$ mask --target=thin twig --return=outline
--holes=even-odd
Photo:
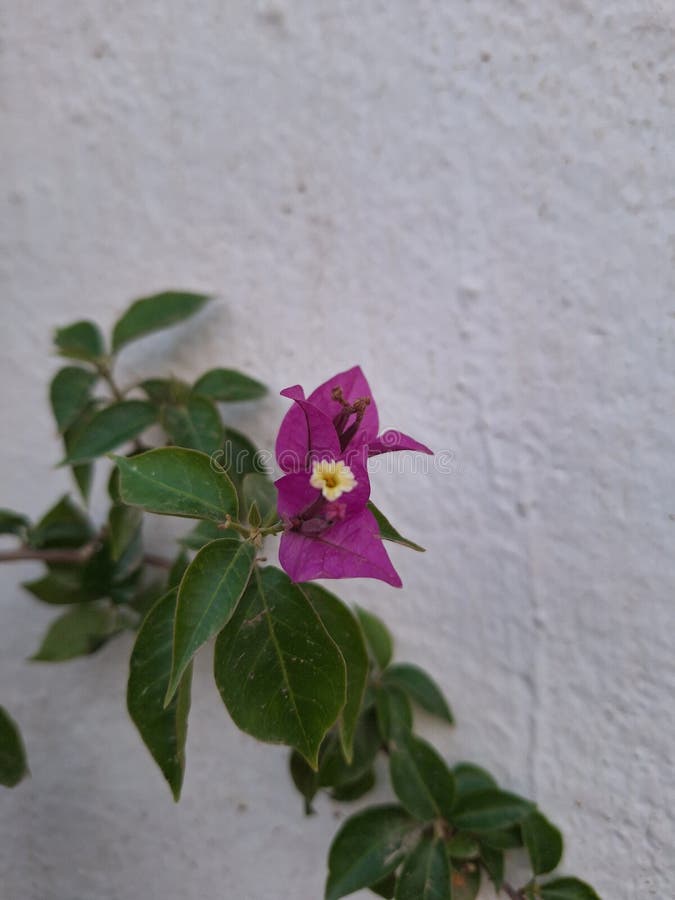
[[[96,539],[79,548],[71,549],[38,549],[26,547],[22,547],[15,550],[0,552],[0,562],[38,561],[49,563],[81,564],[86,563],[100,546],[100,541]],[[156,554],[149,553],[144,555],[144,562],[148,565],[169,570],[172,566],[171,560]]]

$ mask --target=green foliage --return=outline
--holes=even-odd
[[[560,831],[553,825],[538,811],[534,811],[525,820],[521,826],[524,842],[530,858],[534,875],[544,874],[552,871],[559,865],[563,852],[563,840]]]
[[[447,852],[441,839],[426,836],[405,860],[399,877],[395,896],[396,900],[450,900],[450,869]]]
[[[94,600],[100,595],[84,583],[82,567],[74,566],[62,566],[53,568],[44,575],[36,579],[22,583],[23,587],[39,600],[47,604],[60,605],[82,603]]]
[[[52,380],[50,387],[50,398],[52,409],[59,431],[63,432],[75,422],[90,402],[91,396],[91,390],[98,378],[97,374],[77,366],[68,366],[59,370]]]
[[[13,534],[21,537],[25,535],[30,525],[30,521],[26,516],[8,509],[2,508],[0,511],[0,534]]]
[[[428,712],[452,724],[454,720],[448,704],[440,689],[434,681],[420,668],[411,664],[403,663],[389,666],[383,674],[383,683],[387,685],[393,685],[398,687],[408,695],[410,699]]]
[[[255,547],[250,543],[220,539],[207,544],[199,551],[185,572],[180,583],[175,617],[172,671],[166,699],[170,701],[186,668],[199,647],[223,628],[232,616],[250,578],[255,558]]]
[[[114,610],[108,605],[79,604],[55,620],[49,628],[37,653],[31,659],[35,661],[59,662],[86,655],[92,654],[102,646],[115,630],[117,622]]]
[[[475,900],[479,892],[481,883],[481,877],[480,870],[474,862],[466,862],[458,866],[452,866],[451,873],[451,894],[452,900]]]
[[[156,421],[156,414],[154,406],[146,401],[136,400],[124,400],[105,407],[95,413],[91,419],[72,442],[67,455],[62,464],[76,464],[87,462],[113,450],[135,438]]]
[[[190,396],[183,405],[166,405],[162,407],[161,422],[172,443],[178,446],[201,451],[209,455],[221,447],[224,437],[224,430],[218,411],[211,400],[200,396]]]
[[[24,745],[18,727],[4,707],[0,706],[0,785],[7,787],[15,787],[28,773],[28,769]]]
[[[113,330],[112,345],[113,351],[116,352],[129,343],[151,333],[164,329],[185,320],[198,312],[209,300],[209,296],[185,292],[168,291],[137,300],[132,304],[116,323]]]
[[[103,338],[100,331],[96,325],[89,321],[79,321],[57,330],[54,336],[54,341],[61,356],[96,364],[104,356],[105,350]]]
[[[236,517],[238,510],[237,495],[232,483],[225,473],[214,469],[208,456],[198,451],[179,448],[160,448],[143,453],[131,458],[114,457],[120,472],[120,496],[125,503],[143,508],[151,512],[168,515],[208,519],[218,522],[224,521],[228,515]]]
[[[464,798],[468,795],[478,791],[488,790],[493,788],[497,788],[497,783],[493,777],[484,769],[476,765],[463,762],[457,764],[453,769],[456,793],[458,800]]]
[[[249,511],[255,502],[261,518],[261,525],[269,527],[277,518],[277,489],[267,476],[261,473],[254,472],[243,475],[242,484],[242,493],[244,501],[244,510]]]
[[[131,656],[127,696],[128,711],[143,740],[168,782],[175,800],[179,800],[185,768],[185,747],[190,699],[192,671],[190,666],[186,669],[179,687],[170,703],[165,708],[164,700],[168,688],[172,664],[173,629],[177,590],[173,589],[159,600],[146,617],[137,637]]]
[[[412,712],[409,701],[405,693],[398,688],[391,686],[382,686],[376,690],[375,696],[378,725],[382,738],[385,743],[405,740],[412,728],[413,721]]]
[[[367,646],[373,660],[382,671],[389,665],[393,654],[393,641],[390,633],[382,621],[373,614],[359,607],[356,607],[357,616],[365,637]]]
[[[328,864],[329,870],[325,896],[327,900],[336,900],[362,888],[378,883],[397,868],[410,848],[410,841],[418,826],[405,810],[397,806],[388,805],[367,809],[349,818],[339,830],[330,848]]]
[[[193,385],[193,393],[208,397],[216,401],[229,403],[234,402],[256,400],[267,394],[267,389],[263,384],[248,376],[232,369],[218,368],[207,371]]]
[[[89,518],[66,494],[52,507],[43,516],[29,532],[28,539],[30,546],[41,549],[64,548],[75,548],[80,547],[88,542],[93,538],[95,531]]]
[[[116,502],[110,508],[108,518],[108,530],[110,541],[111,556],[114,561],[118,561],[131,543],[137,536],[142,523],[142,510]]]
[[[346,689],[345,663],[337,647],[326,631],[314,609],[301,590],[280,570],[268,566],[256,571],[234,614],[217,639],[214,660],[215,679],[222,698],[233,720],[242,730],[263,741],[287,744],[297,749],[314,768],[318,768],[318,751],[324,736],[337,719],[345,703]]]
[[[451,819],[454,799],[454,779],[446,764],[434,749],[425,741],[412,735],[399,738],[391,745],[390,756],[390,775],[393,788],[400,802],[409,813],[419,820],[428,821],[438,818]]]
[[[198,550],[206,544],[214,540],[223,539],[221,540],[240,541],[239,534],[231,530],[220,528],[216,522],[206,520],[202,520],[195,525],[188,533],[179,539],[179,543],[184,547],[191,550]]]
[[[495,789],[487,789],[461,797],[452,812],[452,823],[459,828],[477,833],[488,832],[523,822],[534,809],[534,805],[530,802],[513,794]]]
[[[173,378],[164,379],[160,378],[153,378],[142,381],[139,386],[147,396],[149,400],[159,407],[165,404],[178,405],[185,404],[189,398],[191,390],[189,385],[179,379]]]
[[[425,548],[405,538],[397,531],[386,517],[375,505],[371,500],[367,506],[376,519],[381,538],[404,546],[410,549],[420,552],[425,552]]]
[[[541,900],[600,900],[594,889],[587,884],[575,878],[565,877],[559,878],[537,886],[536,891],[527,895],[529,897],[535,897]]]

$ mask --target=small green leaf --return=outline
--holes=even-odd
[[[179,539],[179,543],[185,548],[193,550],[198,550],[211,541],[221,539],[237,542],[241,539],[238,533],[229,529],[222,529],[214,522],[206,520],[202,520],[189,532]]]
[[[563,851],[563,841],[561,832],[538,811],[534,811],[521,825],[523,839],[531,860],[534,875],[544,874],[554,870],[560,863]]]
[[[261,525],[267,526],[277,521],[277,490],[274,484],[266,475],[259,473],[248,473],[243,477],[242,488],[245,508],[249,509],[254,502],[256,504],[261,516]]]
[[[90,402],[91,389],[97,380],[97,374],[76,366],[67,366],[58,371],[50,384],[50,399],[53,412],[59,431],[64,432],[69,426],[73,424]]]
[[[158,378],[143,380],[138,386],[144,391],[150,401],[157,405],[171,404],[172,405],[181,405],[186,403],[190,395],[191,390],[189,385],[179,379],[173,378],[164,379]]]
[[[454,721],[449,707],[438,685],[420,668],[411,664],[403,663],[389,666],[383,674],[383,683],[395,685],[407,693],[411,699],[428,712],[444,720],[450,724]]]
[[[60,355],[74,359],[94,363],[102,357],[105,351],[103,338],[97,326],[89,321],[79,321],[57,330],[54,336],[54,340]]]
[[[244,374],[232,369],[216,368],[205,373],[196,381],[193,387],[193,392],[220,402],[233,402],[255,400],[267,394],[267,389],[263,384]]]
[[[197,451],[179,448],[159,448],[129,458],[119,457],[114,458],[120,472],[120,493],[123,501],[129,505],[140,506],[153,513],[194,518],[201,518],[221,522],[229,515],[236,519],[238,508],[236,491],[226,474],[213,468],[208,456]]]
[[[91,590],[83,585],[83,572],[82,567],[60,567],[50,570],[43,576],[37,579],[23,583],[22,587],[28,591],[41,601],[49,604],[58,605],[82,603],[97,599],[101,594]]]
[[[412,853],[406,858],[399,876],[396,891],[396,900],[450,900],[450,869],[447,854],[442,841],[431,837],[424,837]]]
[[[452,769],[455,781],[456,796],[458,800],[472,793],[488,789],[497,789],[498,785],[494,778],[485,769],[470,763],[461,762]]]
[[[381,745],[381,742],[373,710],[360,714],[354,736],[352,757],[350,763],[346,760],[339,735],[333,729],[326,737],[321,747],[319,759],[319,786],[330,787],[338,790],[359,781],[371,771]]]
[[[452,900],[475,900],[480,889],[481,874],[477,864],[470,861],[457,866],[451,866],[451,894]]]
[[[117,561],[141,528],[143,513],[139,508],[119,503],[110,507],[108,518],[108,531],[110,539],[112,560]]]
[[[337,786],[330,792],[333,799],[339,802],[353,802],[359,799],[372,790],[376,782],[376,778],[374,769],[370,769],[357,779]]]
[[[250,578],[255,560],[256,548],[249,542],[234,542],[226,539],[213,541],[202,548],[187,569],[180,584],[175,617],[173,662],[166,702],[171,699],[182,677],[183,673],[198,649],[210,638],[219,632],[231,618]]]
[[[370,891],[379,896],[386,898],[386,900],[391,900],[394,898],[396,889],[396,872],[390,874],[378,882],[369,886]]]
[[[113,350],[115,353],[130,342],[178,323],[197,313],[209,300],[209,296],[185,292],[168,291],[134,301],[114,326],[112,342]]]
[[[32,657],[32,661],[41,661],[58,662],[93,653],[102,646],[115,630],[115,614],[109,607],[89,604],[79,604],[55,620],[49,628],[37,653]]]
[[[387,743],[403,741],[412,729],[413,720],[411,707],[406,694],[398,688],[391,686],[382,686],[377,689],[375,699],[378,725],[383,741]]]
[[[247,473],[260,473],[265,474],[265,470],[260,452],[246,436],[232,428],[226,428],[225,433],[225,438],[222,449],[218,454],[214,454],[214,458],[236,484],[240,484]]]
[[[420,552],[425,552],[425,548],[405,538],[395,529],[384,515],[375,505],[371,500],[366,504],[376,519],[381,539],[400,544],[410,549]]]
[[[347,689],[345,705],[341,713],[339,723],[342,748],[347,762],[351,761],[354,735],[359,716],[368,675],[368,657],[359,625],[351,611],[341,600],[317,584],[305,583],[300,586],[321,620],[326,630],[339,649],[345,661],[347,677]]]
[[[405,739],[395,741],[391,746],[389,761],[392,786],[401,804],[416,818],[422,821],[427,821],[438,818],[449,819],[454,801],[454,779],[446,764],[433,747],[423,740],[409,734]]]
[[[382,671],[389,665],[393,654],[393,641],[390,633],[382,621],[375,615],[357,606],[356,613],[365,637],[367,645],[375,662]]]
[[[9,788],[14,787],[28,774],[28,770],[24,746],[18,727],[5,709],[0,705],[0,784]]]
[[[86,406],[71,425],[64,431],[63,437],[66,456],[82,434],[88,429],[92,420],[103,404],[100,399],[93,399]],[[71,471],[85,504],[88,500],[93,479],[94,466],[91,462],[72,466]]]
[[[540,884],[538,897],[542,900],[600,900],[599,896],[591,886],[584,882],[578,879],[570,877],[564,877],[550,881],[545,884]]]
[[[72,464],[86,462],[103,455],[138,436],[156,420],[156,412],[152,404],[138,400],[125,400],[106,407],[97,412],[86,427],[73,441],[67,456],[61,464]]]
[[[232,618],[220,633],[215,646],[214,671],[217,686],[232,718],[240,729],[262,741],[287,744],[297,749],[315,769],[318,765],[318,751],[325,734],[335,722],[345,703],[346,679],[344,660],[303,592],[281,570],[267,567],[256,570]]]
[[[490,879],[493,883],[497,892],[501,889],[504,876],[504,851],[483,844],[481,848],[481,860]]]
[[[305,801],[305,815],[309,816],[314,813],[312,802],[319,789],[318,774],[307,762],[303,756],[295,750],[290,753],[289,766],[291,777],[296,788],[303,797]]]
[[[30,524],[29,519],[21,514],[5,508],[0,508],[0,534],[13,534],[21,537],[25,534]]]
[[[481,835],[481,843],[486,846],[499,850],[508,850],[523,847],[523,839],[521,829],[519,825],[514,825],[507,828],[486,832]]]
[[[369,808],[349,818],[341,827],[331,845],[328,862],[329,870],[325,895],[326,900],[337,900],[362,888],[375,885],[396,869],[411,848],[412,837],[418,825],[401,807],[389,805]]]
[[[174,588],[159,600],[147,615],[139,632],[131,656],[127,696],[128,711],[144,742],[169,783],[175,800],[179,799],[185,768],[185,748],[190,700],[192,670],[189,666],[171,703],[165,709],[164,702],[171,672],[174,616],[177,592]]]
[[[503,828],[520,823],[530,815],[534,808],[534,804],[520,797],[503,791],[492,789],[488,789],[469,794],[459,800],[452,813],[452,824],[461,829],[476,832],[487,832]]]
[[[174,445],[201,451],[208,454],[218,451],[222,444],[224,432],[220,416],[213,402],[204,397],[191,396],[183,406],[166,405],[162,407],[161,423]]]
[[[447,844],[447,850],[448,854],[451,858],[461,860],[477,858],[480,854],[480,846],[477,840],[466,834],[460,833],[455,834]]]
[[[91,540],[94,535],[94,529],[87,515],[65,495],[49,510],[29,532],[29,541],[31,546],[40,549],[79,547]]]

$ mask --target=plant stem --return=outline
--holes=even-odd
[[[111,364],[107,362],[99,362],[97,365],[98,370],[102,378],[105,380],[109,387],[114,399],[119,402],[124,399],[124,394],[117,385],[113,377]]]
[[[100,545],[100,541],[96,539],[78,548],[69,549],[36,549],[28,547],[21,547],[14,550],[0,552],[0,562],[28,561],[33,560],[48,563],[66,563],[82,564],[88,561]],[[145,564],[160,568],[170,569],[173,564],[170,560],[155,554],[144,554]]]

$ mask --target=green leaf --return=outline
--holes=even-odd
[[[197,451],[179,448],[159,448],[129,458],[119,457],[114,458],[120,472],[120,493],[123,501],[130,505],[139,506],[153,513],[194,518],[201,518],[221,522],[229,515],[236,519],[238,508],[236,491],[226,474],[213,468],[208,456]]]
[[[339,735],[333,729],[327,736],[322,745],[319,758],[319,786],[330,787],[338,790],[358,782],[371,771],[381,745],[381,742],[373,710],[363,712],[359,718],[354,736],[353,751],[351,762],[346,761]]]
[[[360,712],[369,670],[367,653],[359,625],[350,609],[337,597],[315,583],[304,583],[300,587],[308,598],[330,636],[341,652],[346,666],[347,682],[346,701],[340,716],[339,724],[342,749],[347,762],[351,761],[354,735]]]
[[[521,825],[523,839],[531,860],[534,875],[544,874],[554,870],[560,863],[563,851],[563,839],[560,831],[538,811],[533,811]]]
[[[23,583],[21,586],[42,602],[58,605],[82,603],[93,600],[101,595],[84,586],[82,567],[64,567],[53,568],[43,576],[37,579]]]
[[[143,515],[139,508],[119,503],[110,507],[108,518],[108,531],[110,539],[112,560],[118,560],[134,538],[141,527]]]
[[[495,830],[487,832],[481,835],[481,843],[494,849],[503,850],[508,850],[523,847],[523,841],[521,829],[519,825],[513,825],[508,828]]]
[[[449,819],[454,801],[454,783],[453,776],[443,760],[431,745],[414,735],[409,735],[403,739],[395,741],[391,746],[389,762],[392,786],[401,804],[416,818],[422,821],[427,821],[438,818]]]
[[[0,784],[9,788],[16,786],[28,773],[25,751],[22,739],[17,726],[4,707],[0,706]]]
[[[242,483],[242,489],[244,500],[244,506],[248,511],[255,502],[260,513],[262,525],[267,526],[277,521],[277,490],[274,484],[266,475],[259,473],[249,473],[244,476]]]
[[[178,587],[190,563],[190,558],[185,550],[181,550],[174,559],[170,569],[167,581],[167,589]]]
[[[349,818],[341,827],[331,845],[328,863],[329,871],[325,895],[326,900],[337,900],[362,888],[375,885],[396,869],[411,848],[410,842],[417,825],[405,810],[397,806],[388,805],[366,809]]]
[[[377,666],[383,671],[389,664],[393,654],[393,641],[390,633],[382,621],[375,615],[357,606],[356,613],[365,637],[368,648]]]
[[[222,698],[232,718],[241,730],[265,742],[284,743],[296,748],[315,769],[318,765],[318,751],[324,736],[336,720],[345,703],[346,685],[345,665],[342,656],[302,591],[281,570],[268,567],[256,571],[231,620],[220,633],[215,646],[214,675]]]
[[[64,432],[69,426],[73,424],[90,402],[91,389],[97,380],[97,374],[76,366],[67,366],[57,372],[50,385],[50,399],[53,412],[59,431]]]
[[[504,876],[504,851],[487,846],[483,844],[481,848],[481,859],[487,873],[494,885],[497,892],[501,889]]]
[[[21,514],[5,508],[0,508],[0,534],[13,534],[19,536],[23,536],[30,525],[29,519]]]
[[[376,778],[374,769],[370,769],[358,778],[353,781],[345,783],[335,787],[331,792],[332,798],[339,802],[354,802],[372,790],[376,782]]]
[[[178,379],[172,377],[168,379],[155,378],[144,380],[138,385],[145,393],[150,401],[157,405],[171,404],[172,405],[181,405],[186,403],[190,395],[191,390],[188,384]]]
[[[72,464],[86,462],[103,455],[138,436],[156,420],[156,414],[153,405],[147,402],[138,400],[125,400],[106,407],[97,412],[88,424],[73,441],[66,457],[60,464]]]
[[[599,896],[590,885],[575,878],[569,877],[564,877],[539,885],[539,897],[543,900],[600,900]]]
[[[193,550],[199,550],[206,544],[219,539],[237,542],[241,539],[238,533],[229,529],[222,529],[214,522],[206,520],[202,520],[189,532],[179,539],[179,543],[185,548]]]
[[[65,451],[67,455],[82,433],[88,429],[92,420],[101,407],[103,401],[95,399],[90,401],[70,426],[64,431],[63,436]],[[94,467],[93,463],[84,463],[72,466],[71,470],[75,481],[86,504],[88,500],[93,479]]]
[[[113,351],[117,352],[125,345],[146,335],[166,328],[185,320],[198,312],[208,302],[209,296],[185,292],[168,291],[134,301],[114,326],[112,342]]]
[[[185,748],[191,688],[192,670],[189,666],[170,705],[164,708],[164,699],[168,687],[172,661],[173,627],[177,590],[173,589],[159,600],[147,615],[139,631],[131,656],[127,696],[128,711],[142,738],[170,786],[175,800],[179,799],[185,768]]]
[[[375,505],[371,500],[367,504],[369,509],[375,517],[380,534],[381,539],[396,543],[419,552],[425,552],[425,548],[405,538],[395,529],[384,515]]]
[[[390,743],[404,740],[411,731],[413,722],[411,707],[406,694],[398,688],[391,686],[381,686],[376,690],[375,700],[378,725],[383,741]]]
[[[369,886],[369,890],[379,896],[386,898],[386,900],[391,900],[395,897],[396,883],[396,873],[391,873],[380,881]]]
[[[103,338],[96,324],[89,321],[79,321],[57,330],[54,336],[54,341],[61,356],[93,363],[103,357],[105,351]]]
[[[218,451],[223,441],[224,432],[220,416],[213,402],[204,397],[191,396],[184,405],[177,406],[167,405],[162,407],[161,422],[171,441],[175,445],[201,451],[208,454]]]
[[[458,800],[463,798],[468,795],[475,792],[490,789],[497,789],[498,785],[494,778],[484,769],[473,764],[461,762],[452,769],[455,781],[456,796]]]
[[[383,683],[395,685],[404,691],[411,699],[428,712],[444,720],[450,724],[454,721],[449,707],[438,685],[420,668],[411,664],[403,663],[389,666],[383,674]]]
[[[503,828],[520,823],[530,815],[534,808],[534,804],[516,795],[494,789],[488,789],[466,795],[460,798],[453,811],[451,819],[453,824],[460,829],[476,832],[487,832]]]
[[[480,854],[480,846],[477,840],[466,834],[460,833],[455,834],[447,844],[447,850],[448,854],[451,858],[461,860],[477,858]]]
[[[396,892],[396,900],[450,900],[450,870],[448,858],[442,840],[424,837],[412,853],[406,858],[399,876]]]
[[[296,788],[303,797],[305,801],[304,809],[307,816],[311,815],[315,812],[312,806],[312,801],[316,795],[319,789],[318,773],[310,766],[302,755],[295,750],[290,753],[289,766],[291,777]]]
[[[451,894],[452,900],[475,900],[480,889],[480,880],[481,882],[480,870],[475,862],[467,862],[459,866],[451,866]]]
[[[219,632],[231,618],[249,581],[255,560],[256,550],[251,542],[235,542],[225,539],[211,542],[201,549],[187,569],[180,584],[176,609],[174,632],[174,652],[171,676],[167,693],[166,702],[171,699],[187,666],[198,649],[210,638]]]
[[[65,495],[49,510],[29,532],[29,542],[32,547],[40,549],[80,547],[90,541],[94,535],[94,529],[87,515]]]
[[[267,394],[267,389],[263,384],[248,376],[232,369],[216,368],[205,373],[196,381],[193,387],[193,393],[209,397],[220,402],[233,402],[255,400]]]
[[[253,444],[246,436],[232,428],[226,428],[222,451],[214,456],[219,465],[226,471],[235,483],[240,484],[247,473],[260,473],[265,474],[265,470],[260,453]]]
[[[59,662],[86,655],[92,654],[102,646],[115,630],[115,613],[108,607],[89,604],[79,604],[55,620],[49,628],[37,653],[32,657],[33,661]]]

